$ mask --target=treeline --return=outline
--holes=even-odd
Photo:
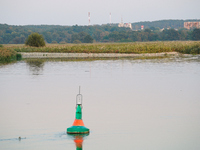
[[[182,28],[177,29],[171,28],[161,30],[161,28],[154,26],[149,27],[142,30],[134,31],[129,28],[121,28],[114,25],[106,25],[84,26],[77,26],[79,25],[71,26],[47,25],[38,25],[16,26],[4,24],[0,24],[0,44],[23,44],[28,37],[31,33],[36,32],[43,35],[44,38],[47,43],[81,43],[104,42],[123,42],[146,41],[158,41],[189,40],[200,40],[200,29],[195,29],[189,30]]]
[[[183,29],[178,30],[172,29],[166,29],[162,31],[149,29],[150,28],[147,28],[143,31],[128,31],[116,32],[116,31],[111,33],[106,37],[104,37],[104,39],[107,38],[108,41],[117,42],[132,42],[137,41],[141,42],[146,41],[174,41],[179,40],[183,41],[190,40],[200,40],[200,29],[189,30]]]
[[[105,25],[87,26],[77,26],[79,25],[71,26],[63,26],[55,25],[57,26],[51,25],[34,25],[20,26],[16,26],[4,24],[0,24],[0,44],[17,44],[24,43],[26,38],[33,32],[38,32],[38,33],[43,35],[46,42],[49,43],[78,43],[92,41],[102,42],[105,36],[106,36],[115,31],[119,32],[124,31],[130,31],[130,29],[126,28],[121,28],[114,26]]]
[[[184,27],[184,22],[200,22],[200,20],[194,20],[196,19],[191,20],[192,19],[188,20],[166,20],[150,21],[152,22],[148,21],[140,22],[132,23],[132,26],[133,30],[139,30],[143,24],[144,28],[149,28],[153,27],[157,28],[156,27],[161,29],[166,28],[170,28],[179,29]]]

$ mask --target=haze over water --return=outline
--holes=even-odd
[[[0,149],[19,150],[68,149],[76,149],[73,137],[66,134],[66,129],[71,126],[75,118],[75,100],[78,93],[78,87],[81,86],[81,93],[83,96],[83,120],[86,127],[90,129],[90,134],[84,138],[83,147],[84,150],[104,150],[125,149],[148,150],[162,149],[163,150],[196,150],[200,149],[200,96],[199,92],[200,86],[200,62],[198,58],[190,60],[183,58],[172,59],[166,58],[167,59],[137,60],[132,59],[116,60],[76,61],[21,61],[16,63],[0,66]],[[18,140],[19,135],[22,139]]]

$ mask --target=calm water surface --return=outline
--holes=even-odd
[[[200,60],[197,58],[190,60],[184,58],[168,59],[138,60],[130,60],[132,59],[121,60],[72,61],[21,61],[13,64],[3,65],[0,66],[0,150],[42,150],[46,149],[51,150],[57,149],[64,150],[68,150],[77,149],[74,140],[77,137],[66,135],[66,129],[72,125],[75,117],[75,101],[79,85],[81,86],[81,92],[83,96],[83,119],[85,126],[89,128],[91,132],[88,136],[82,137],[84,141],[82,147],[85,150],[114,150],[118,149],[145,150],[200,150]],[[19,135],[22,139],[18,140]]]

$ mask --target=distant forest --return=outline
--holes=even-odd
[[[165,28],[165,29],[168,28],[179,29],[184,27],[184,22],[200,22],[200,20],[160,20],[158,21],[154,21],[150,22],[148,21],[142,22],[132,23],[133,30],[137,30],[142,26],[140,25],[144,25],[144,28],[148,28],[153,27],[162,29]]]
[[[162,41],[185,40],[200,40],[200,29],[194,29],[188,30],[183,28],[184,22],[191,21],[200,21],[200,20],[160,20],[162,21],[142,22],[132,23],[133,29],[122,27],[118,27],[117,24],[111,24],[111,26],[108,24],[104,25],[82,26],[75,25],[73,26],[47,25],[33,25],[17,26],[4,24],[0,24],[0,44],[23,44],[27,38],[32,32],[36,32],[43,35],[44,38],[47,43],[62,43],[60,44],[69,43],[90,43],[91,41],[96,42],[123,42],[146,41]],[[141,25],[144,25],[144,30],[140,30]],[[92,40],[86,40],[88,39],[94,39]]]

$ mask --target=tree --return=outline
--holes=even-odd
[[[144,32],[151,33],[151,29],[147,28],[144,30]]]
[[[149,29],[153,31],[157,30],[156,29],[155,27],[151,26]]]
[[[194,29],[192,33],[192,40],[200,40],[200,29]]]
[[[83,32],[80,32],[78,33],[79,37],[78,41],[79,40],[81,40],[79,41],[84,42],[84,39],[88,34],[82,31]]]
[[[104,32],[98,29],[95,29],[97,30],[93,32],[93,36],[96,41],[100,41],[101,39],[101,33]]]
[[[82,42],[78,40],[74,40],[73,43],[78,44],[80,44]]]
[[[41,47],[45,46],[45,42],[43,36],[38,33],[33,33],[29,35],[25,43],[26,45],[36,47]]]
[[[156,33],[150,33],[148,36],[148,40],[151,41],[155,41],[159,40],[159,35]]]
[[[119,37],[119,32],[118,31],[114,31],[112,32],[108,35],[108,36],[110,40],[110,41],[114,41],[115,42],[121,39]]]
[[[141,32],[141,37],[142,41],[148,41],[148,32]]]
[[[78,33],[74,33],[76,34],[72,34],[71,39],[71,43],[72,43],[77,40],[81,41],[80,40],[80,37]]]
[[[83,42],[86,43],[93,43],[93,38],[89,35],[88,35],[84,37]]]
[[[178,31],[177,31],[173,29],[168,29],[170,30],[166,29],[162,31],[162,40],[166,40],[170,41],[175,40],[179,40],[180,39],[180,35],[179,35]]]

